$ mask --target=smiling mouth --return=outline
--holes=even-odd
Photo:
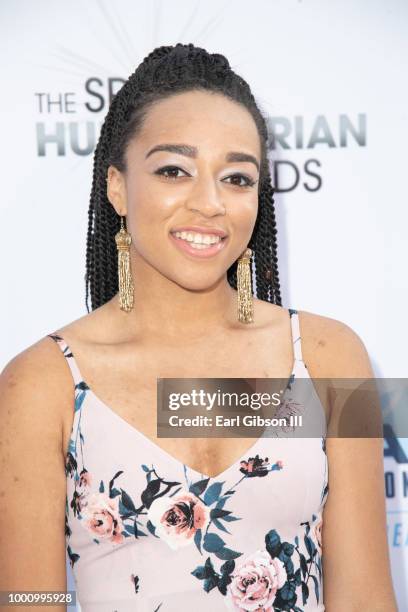
[[[224,247],[229,236],[219,236],[212,234],[204,234],[197,236],[197,233],[189,232],[175,232],[170,232],[171,237],[179,248],[190,255],[201,257],[206,257],[214,255],[221,251]]]
[[[215,244],[217,244],[226,238],[228,236],[222,236],[210,233],[206,234],[202,234],[197,232],[181,231],[175,231],[171,233],[175,238],[186,241],[192,246],[196,248],[206,248]]]

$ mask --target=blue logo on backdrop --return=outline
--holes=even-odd
[[[391,426],[386,424],[384,427],[384,440],[385,490],[387,506],[387,532],[389,545],[394,548],[408,547],[408,438],[397,438]]]

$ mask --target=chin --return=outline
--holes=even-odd
[[[218,283],[222,282],[224,275],[223,273],[221,277],[218,275],[210,275],[208,274],[204,276],[197,271],[194,275],[190,275],[182,274],[179,276],[172,275],[171,279],[181,287],[187,290],[192,291],[206,291],[211,289],[215,287]]]

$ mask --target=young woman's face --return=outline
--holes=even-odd
[[[222,95],[198,91],[192,91],[172,96],[153,105],[146,116],[142,130],[129,144],[126,152],[127,170],[123,175],[110,165],[108,195],[118,213],[127,216],[127,228],[132,237],[132,247],[145,262],[166,277],[188,289],[205,289],[219,281],[233,262],[238,258],[247,246],[255,224],[258,210],[258,187],[261,158],[261,145],[255,122],[246,109]],[[220,238],[214,237],[216,230],[220,230],[227,236],[219,242],[208,244]],[[173,235],[176,230],[192,226],[197,230],[186,230],[186,234]],[[185,238],[193,238],[206,245],[195,247]]]

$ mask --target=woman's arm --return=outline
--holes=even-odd
[[[329,468],[329,492],[323,515],[322,541],[323,551],[324,600],[327,612],[359,612],[366,610],[372,612],[398,612],[392,582],[387,537],[383,453],[383,437],[327,437],[326,444]],[[331,325],[325,324],[323,349],[320,353],[322,376],[334,379],[372,379],[374,375],[366,349],[358,335],[346,325],[332,319]],[[381,421],[381,408],[371,404],[367,412],[354,402],[356,410],[360,408],[360,413],[355,415],[356,423],[362,417],[370,420],[370,424]],[[337,421],[344,406],[343,401],[333,405],[330,422]]]
[[[62,411],[64,407],[61,398],[67,387],[66,378],[62,379],[55,366],[55,353],[45,338],[15,357],[7,364],[0,377],[0,591],[66,591],[65,528],[65,511],[66,485],[62,447]],[[23,610],[62,610],[61,606],[25,606]],[[15,610],[10,605],[3,610]]]

